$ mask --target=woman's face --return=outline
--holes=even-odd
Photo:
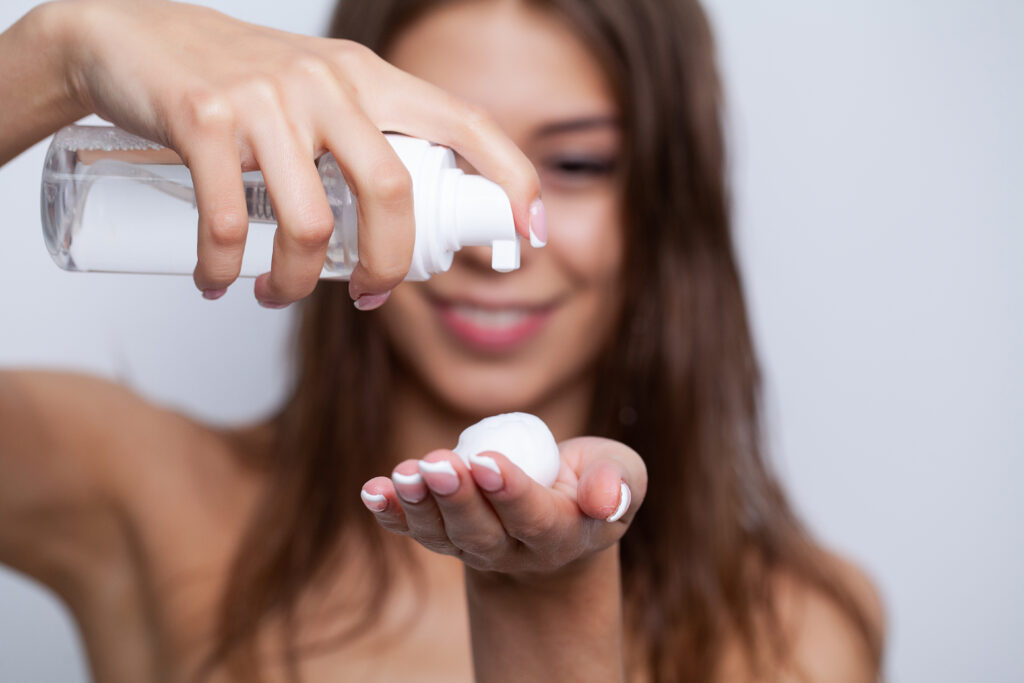
[[[567,392],[590,384],[595,360],[619,316],[621,306],[620,279],[624,236],[621,223],[620,140],[616,110],[608,83],[597,62],[569,29],[552,16],[514,2],[464,2],[448,4],[424,16],[398,36],[386,57],[397,66],[485,109],[532,161],[539,172],[549,228],[548,246],[535,250],[524,239],[520,270],[503,275],[490,270],[490,248],[470,247],[457,253],[451,270],[424,283],[406,283],[396,289],[380,313],[394,348],[434,395],[454,409],[474,416],[513,410],[536,410]]]

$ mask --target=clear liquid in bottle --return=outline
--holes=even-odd
[[[192,274],[196,263],[198,211],[190,172],[174,151],[112,127],[68,126],[56,135],[44,163],[41,192],[42,227],[49,252],[60,267],[70,270],[88,271]],[[326,155],[317,163],[336,222],[321,277],[347,279],[358,260],[356,201],[332,156]],[[254,277],[270,269],[276,218],[260,171],[242,173],[249,223],[240,276]]]

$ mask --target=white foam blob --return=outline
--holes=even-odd
[[[560,466],[559,452],[555,439],[545,423],[535,415],[524,413],[507,413],[486,418],[464,430],[454,451],[472,468],[469,458],[485,451],[495,451],[502,454],[519,467],[528,475],[543,486],[550,487],[556,480]]]

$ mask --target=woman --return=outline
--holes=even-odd
[[[38,9],[0,38],[0,62],[15,64],[0,92],[29,94],[3,115],[0,161],[89,110],[177,149],[195,173],[201,214],[196,285],[214,299],[234,280],[245,228],[238,209],[237,167],[263,169],[281,219],[272,271],[256,281],[256,297],[273,307],[301,299],[312,290],[330,228],[311,162],[324,148],[333,150],[360,196],[360,266],[347,291],[364,313],[347,305],[341,287],[322,282],[304,304],[296,392],[273,421],[243,429],[214,431],[97,380],[51,373],[5,372],[0,387],[0,559],[48,584],[66,600],[79,622],[97,680],[279,679],[328,680],[584,680],[874,680],[881,663],[881,611],[870,583],[852,566],[811,543],[760,456],[757,408],[758,376],[729,236],[716,72],[708,26],[699,6],[689,1],[414,2],[345,0],[333,20],[332,35],[367,45],[398,69],[349,42],[302,38],[246,25],[198,8],[158,3],[135,6],[81,1]],[[475,169],[506,187],[520,233],[533,239],[519,272],[490,273],[485,251],[464,249],[449,272],[422,284],[398,284],[408,266],[411,200],[407,180],[378,131],[394,130],[450,144]],[[482,416],[522,409],[543,417],[561,442],[562,470],[553,491],[534,485],[498,453],[470,472],[449,450],[461,429]],[[623,518],[609,522],[624,482],[632,496]],[[421,468],[419,460],[451,462],[455,478]],[[24,65],[26,45],[47,44],[45,57]]]

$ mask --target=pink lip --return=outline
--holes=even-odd
[[[468,347],[478,351],[491,352],[505,352],[510,351],[524,344],[538,333],[553,313],[553,306],[543,308],[472,306],[486,311],[511,310],[522,316],[512,324],[495,325],[485,324],[458,310],[459,306],[452,302],[435,300],[433,302],[443,326],[458,340]]]

